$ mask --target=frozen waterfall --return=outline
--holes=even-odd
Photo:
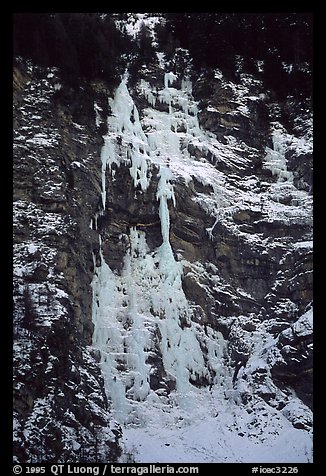
[[[128,167],[136,199],[145,195],[150,185],[156,184],[156,198],[162,241],[156,248],[150,248],[147,232],[144,228],[130,225],[125,237],[128,243],[120,272],[114,271],[106,262],[100,239],[100,259],[94,259],[93,296],[93,347],[99,352],[101,369],[112,415],[123,426],[125,450],[133,453],[138,462],[176,462],[257,461],[257,455],[261,452],[261,462],[269,458],[269,451],[276,456],[284,444],[283,434],[296,441],[296,445],[281,456],[285,462],[288,458],[301,458],[294,452],[301,451],[304,462],[310,442],[309,437],[295,429],[285,416],[276,420],[266,402],[255,403],[255,413],[248,412],[241,398],[249,391],[250,371],[263,365],[266,359],[274,356],[261,346],[261,334],[251,340],[252,354],[247,379],[233,380],[234,370],[230,366],[226,354],[227,343],[219,331],[201,322],[192,303],[187,300],[182,286],[183,260],[177,260],[170,241],[170,207],[176,206],[174,184],[179,178],[187,186],[194,175],[200,183],[212,185],[213,199],[207,205],[209,210],[217,216],[213,229],[217,222],[221,205],[226,211],[234,206],[230,192],[224,188],[224,175],[204,159],[193,160],[187,148],[190,144],[218,159],[233,160],[231,146],[223,145],[200,129],[197,116],[197,105],[193,99],[191,82],[183,79],[180,90],[173,87],[176,77],[172,72],[164,74],[162,90],[157,90],[144,80],[140,81],[140,92],[147,101],[149,107],[142,109],[142,118],[127,88],[127,80],[123,79],[109,103],[111,112],[107,120],[107,129],[101,154],[102,170],[102,214],[110,213],[106,208],[107,188],[107,174],[118,174],[122,167]],[[274,150],[268,150],[265,160],[266,167],[275,169],[279,179],[292,180],[284,162],[284,153],[279,139],[274,136]],[[260,425],[267,432],[269,440],[267,448],[259,437]],[[241,437],[249,427],[253,439]],[[168,106],[159,110],[154,107],[159,102]],[[246,374],[241,368],[238,376]],[[255,418],[259,420],[256,431]]]
[[[96,270],[93,281],[93,320],[95,327],[92,345],[101,352],[101,365],[113,413],[121,423],[131,423],[140,420],[139,406],[134,404],[154,398],[150,385],[151,366],[149,356],[158,351],[156,345],[161,353],[165,376],[172,381],[178,395],[185,401],[185,395],[196,388],[189,382],[202,378],[209,380],[218,374],[220,364],[216,358],[216,345],[221,356],[223,351],[223,338],[219,335],[220,342],[211,342],[200,327],[193,324],[187,300],[182,289],[182,264],[175,259],[169,238],[170,226],[169,201],[175,205],[173,182],[174,176],[169,166],[170,160],[177,160],[182,154],[178,137],[170,128],[176,118],[172,113],[172,97],[176,95],[175,89],[168,87],[176,78],[172,72],[164,77],[164,99],[170,103],[169,113],[154,117],[157,111],[152,110],[153,118],[150,131],[145,135],[140,121],[138,111],[129,93],[125,78],[120,84],[113,99],[109,101],[111,113],[107,120],[108,128],[101,154],[102,164],[102,203],[105,210],[106,194],[106,172],[115,163],[119,166],[128,165],[134,186],[146,192],[150,179],[151,167],[158,168],[158,181],[156,197],[159,203],[159,215],[161,224],[162,244],[155,251],[150,251],[147,245],[145,232],[130,228],[130,248],[124,259],[124,266],[121,275],[114,273],[107,264],[101,251],[101,264]],[[185,107],[184,118],[190,131],[194,126],[194,115],[188,113],[189,107]],[[212,361],[208,366],[203,354],[203,345],[208,353],[212,353]],[[191,89],[188,82],[182,89],[188,94]],[[157,392],[155,398],[160,399]]]

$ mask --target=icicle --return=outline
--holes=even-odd
[[[181,90],[187,92],[190,96],[192,93],[192,83],[190,79],[188,78],[184,78],[186,79],[182,79],[181,84]]]
[[[219,215],[218,215],[215,220],[214,224],[210,227],[206,228],[206,230],[211,241],[212,240],[214,239],[214,235],[213,233],[214,229],[220,218]]]
[[[101,172],[102,186],[102,206],[103,210],[105,210],[106,204],[106,174],[107,162],[107,158],[105,154],[103,154],[105,153],[101,154],[102,164]]]
[[[146,136],[143,131],[140,121],[138,111],[129,93],[125,78],[117,89],[113,100],[110,101],[112,116],[108,118],[108,124],[109,132],[120,135],[121,139],[127,146],[126,154],[131,161],[130,173],[133,179],[135,188],[140,185],[142,191],[146,190],[149,184],[148,171],[148,163],[149,157],[147,154],[148,144]],[[114,159],[119,164],[122,158]]]
[[[95,119],[95,123],[97,128],[100,127],[101,123],[102,123],[102,119],[100,115],[99,111],[102,111],[102,109],[95,101],[94,103]]]
[[[165,88],[169,88],[170,84],[172,84],[177,78],[177,76],[172,72],[167,72],[169,73],[165,73],[164,78],[164,86]]]
[[[111,138],[109,133],[103,136],[104,142],[103,146],[101,150],[101,161],[102,165],[101,169],[102,193],[102,205],[104,211],[106,207],[106,171],[108,166],[111,167],[112,163],[117,163],[115,148],[114,144]]]
[[[169,242],[169,230],[170,226],[169,213],[167,201],[172,198],[175,207],[175,198],[173,188],[169,180],[172,178],[171,170],[164,166],[160,167],[159,175],[160,179],[156,196],[160,203],[159,206],[159,213],[161,224],[161,229],[163,240],[163,242]]]
[[[293,173],[287,170],[287,161],[285,155],[286,150],[285,143],[286,139],[282,133],[277,130],[273,133],[272,139],[273,145],[273,149],[266,147],[266,155],[264,159],[265,163],[265,168],[271,170],[273,176],[277,176],[277,181],[280,182],[287,181],[293,183]]]
[[[145,97],[146,99],[152,107],[155,107],[157,97],[152,93],[151,87],[149,83],[142,79],[141,78],[140,87],[141,92]]]

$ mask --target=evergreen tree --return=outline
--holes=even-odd
[[[130,43],[126,38],[116,27],[110,15],[103,17],[96,13],[16,13],[14,17],[14,55],[29,58],[39,65],[48,66],[57,66],[64,80],[71,85],[77,85],[82,77],[89,79],[101,79],[112,82],[121,70],[121,58],[124,52],[128,51]]]
[[[194,62],[194,68],[221,68],[226,75],[236,80],[236,58],[241,58],[243,63],[243,72],[259,73],[257,66],[258,62],[264,62],[264,71],[261,76],[268,87],[272,88],[279,96],[284,97],[296,90],[299,96],[306,96],[311,94],[312,36],[312,15],[307,13],[195,13],[170,13],[166,15],[167,21],[166,27],[180,42],[180,46],[189,50]],[[290,65],[290,70],[286,71],[286,65]],[[162,32],[159,38],[163,38]]]

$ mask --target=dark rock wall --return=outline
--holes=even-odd
[[[93,264],[92,253],[98,246],[98,234],[89,226],[98,209],[101,189],[100,164],[101,135],[96,131],[93,100],[96,94],[99,101],[107,96],[107,90],[94,91],[90,85],[74,93],[60,90],[60,83],[54,71],[44,70],[23,63],[14,70],[14,126],[15,130],[13,171],[14,175],[14,348],[14,396],[15,426],[14,457],[23,462],[50,461],[56,462],[90,460],[101,458],[116,459],[120,451],[117,443],[120,430],[111,423],[108,416],[108,402],[104,391],[101,373],[90,348],[92,340],[93,326],[91,317]]]

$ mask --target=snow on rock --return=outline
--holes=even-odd
[[[193,97],[194,85],[188,77],[179,78],[162,53],[158,53],[162,75],[153,85],[148,73],[130,90],[126,75],[108,102],[107,128],[100,155],[97,141],[92,155],[87,148],[93,132],[101,130],[105,107],[99,98],[91,106],[95,111],[95,125],[70,123],[68,128],[84,158],[75,154],[75,148],[59,151],[67,144],[51,120],[51,102],[58,83],[55,70],[48,70],[45,78],[26,83],[26,93],[18,107],[20,126],[14,141],[20,185],[14,204],[15,248],[13,267],[15,283],[15,346],[17,409],[14,438],[18,448],[26,445],[26,459],[31,462],[36,447],[41,462],[54,455],[44,456],[42,436],[48,431],[61,435],[55,454],[75,458],[87,446],[89,461],[106,460],[119,457],[117,442],[123,429],[121,462],[197,463],[202,462],[312,462],[312,418],[304,379],[309,376],[312,345],[312,307],[309,303],[312,208],[312,194],[297,188],[292,163],[290,171],[289,152],[312,153],[310,135],[292,136],[279,121],[272,124],[272,147],[258,150],[238,136],[237,119],[249,125],[253,105],[266,100],[257,82],[248,74],[237,84],[225,80],[220,70],[214,72],[220,95],[231,94],[233,104],[223,117],[230,128],[228,135],[205,129],[200,102]],[[127,25],[128,33],[135,37],[145,23],[154,41],[155,14],[129,14]],[[203,110],[215,118],[221,117],[221,104],[211,102]],[[49,385],[46,392],[36,386],[41,374]],[[36,383],[32,392],[24,375],[32,375]],[[56,376],[63,372],[66,377],[59,382]],[[112,457],[108,447],[116,449]]]
[[[247,463],[276,463],[281,461],[285,463],[302,462],[311,462],[311,441],[308,434],[297,429],[283,416],[275,412],[271,421],[272,414],[267,406],[260,408],[255,408],[252,413],[237,411],[237,407],[224,397],[222,392],[214,388],[213,392],[205,391],[196,394],[196,405],[192,405],[192,418],[187,417],[187,413],[178,407],[166,407],[162,405],[160,411],[157,403],[147,410],[147,426],[138,428],[127,427],[124,431],[124,442],[127,453],[131,454],[135,462],[186,463],[232,463],[236,462]],[[250,431],[249,437],[247,433],[249,427]]]
[[[89,224],[87,195],[92,193],[92,164],[98,160],[98,139],[93,137],[93,124],[79,124],[68,111],[70,107],[54,99],[58,77],[56,68],[42,68],[20,61],[18,67],[22,75],[22,88],[15,95],[14,119],[15,123],[13,168],[14,179],[13,228],[14,233],[13,260],[13,329],[14,335],[13,352],[14,382],[14,462],[21,463],[78,461],[82,451],[88,460],[108,459],[118,447],[119,427],[111,424],[100,374],[91,349],[86,346],[90,343],[91,331],[87,329],[88,298],[91,305],[91,295],[87,270],[91,231],[83,235],[82,231]],[[96,450],[94,440],[99,439]],[[84,100],[80,95],[78,101]]]
[[[286,150],[296,141],[276,123],[273,134],[273,149],[267,149],[263,164],[276,179],[264,186],[252,173],[246,175],[254,151],[234,137],[229,136],[226,145],[200,127],[190,80],[183,80],[180,90],[172,87],[177,78],[172,71],[164,73],[162,90],[142,79],[137,88],[149,105],[143,109],[141,120],[124,78],[109,102],[112,114],[108,118],[108,129],[102,151],[102,201],[105,208],[106,182],[105,175],[108,164],[112,175],[120,172],[112,165],[128,166],[134,187],[145,193],[155,176],[162,241],[160,246],[150,249],[146,231],[130,227],[122,271],[118,273],[110,268],[100,250],[100,265],[96,264],[93,282],[93,347],[100,351],[102,372],[113,415],[124,426],[123,437],[124,450],[121,461],[129,455],[137,462],[311,462],[311,411],[294,395],[280,389],[273,381],[272,369],[285,362],[278,337],[269,332],[273,320],[262,321],[255,314],[231,316],[223,322],[231,328],[227,341],[214,327],[201,324],[196,305],[188,300],[183,289],[184,265],[188,268],[187,278],[197,281],[197,286],[206,289],[199,281],[208,273],[203,265],[177,259],[170,241],[170,207],[178,207],[174,185],[181,180],[191,190],[196,182],[211,189],[210,193],[195,193],[193,199],[213,219],[206,231],[212,241],[216,240],[216,230],[221,224],[250,247],[258,247],[263,256],[281,244],[271,243],[270,237],[246,232],[240,225],[243,216],[247,217],[264,215],[266,222],[310,221],[311,200],[307,193],[296,190],[285,157]],[[249,93],[250,79],[241,86],[232,86],[239,99],[237,110],[244,116],[248,116],[247,102],[262,99]],[[285,339],[288,332],[295,332],[299,339],[310,331],[310,311],[283,332]],[[212,291],[234,299],[234,290],[220,277],[218,268],[214,267],[215,278]],[[254,297],[244,289],[237,288],[238,298],[254,301]],[[306,241],[293,242],[293,248],[304,248]],[[158,103],[168,104],[168,111],[155,108]],[[302,426],[298,425],[300,415],[305,422]],[[259,258],[253,260],[254,267],[259,265]],[[289,194],[292,201],[287,205]]]
[[[144,25],[147,28],[151,35],[154,36],[154,28],[161,20],[158,14],[144,13],[129,13],[128,16],[127,21],[123,21],[122,24],[126,29],[127,33],[134,38],[139,32]],[[119,26],[119,21],[117,21],[117,25]]]
[[[114,163],[120,164],[121,160],[126,160],[131,161],[130,173],[134,181],[135,188],[139,185],[143,192],[148,186],[148,180],[147,163],[149,159],[147,152],[147,141],[139,121],[138,111],[128,91],[125,78],[116,90],[114,99],[109,101],[112,113],[108,118],[108,132],[104,138],[104,145],[101,152],[102,166],[102,197],[103,209],[105,209],[106,192],[105,177],[106,170],[108,165],[110,166]],[[112,140],[112,134],[124,139],[122,144],[125,148],[124,152],[126,155],[122,158],[117,158],[114,147],[114,143]]]

